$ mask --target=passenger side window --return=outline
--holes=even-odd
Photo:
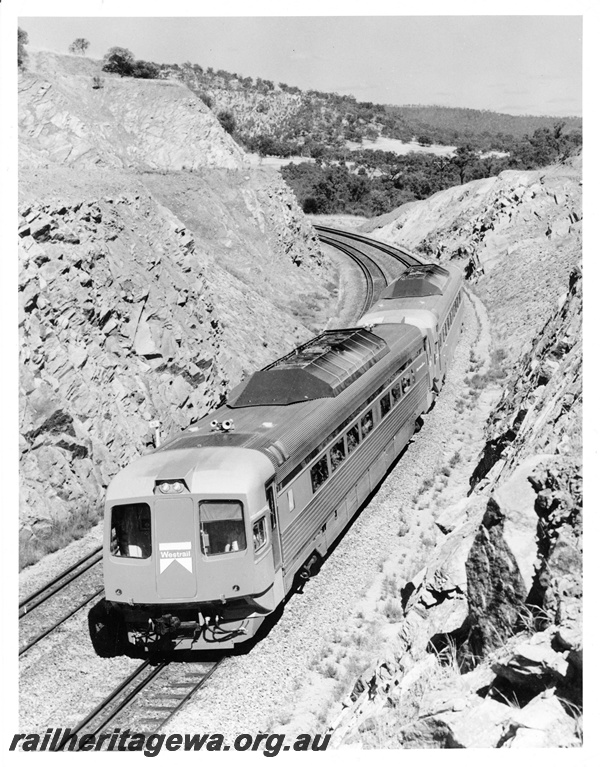
[[[400,383],[395,383],[391,390],[392,404],[396,404],[400,400],[402,396],[402,389]]]
[[[361,435],[363,439],[369,434],[373,427],[373,415],[371,410],[361,419]]]
[[[313,492],[316,492],[319,487],[328,479],[329,473],[328,468],[327,457],[325,454],[311,469],[311,480]]]
[[[273,486],[268,486],[266,489],[266,495],[268,503],[271,523],[271,530],[275,529],[276,525],[276,511],[273,490]]]
[[[348,455],[358,446],[359,442],[359,430],[358,423],[348,431],[347,436],[347,443]]]
[[[263,515],[258,521],[253,524],[253,538],[254,548],[255,552],[259,551],[267,542],[267,536],[265,518]]]
[[[380,402],[381,417],[384,418],[391,409],[390,394],[386,393],[382,398]]]
[[[411,387],[411,379],[410,374],[407,370],[407,373],[402,377],[401,381],[402,393],[405,394]]]
[[[331,448],[330,453],[331,466],[332,472],[336,470],[337,466],[344,460],[345,456],[345,449],[344,442],[343,438],[339,441]]]

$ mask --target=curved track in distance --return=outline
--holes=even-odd
[[[322,240],[322,235],[329,238],[334,238],[339,242],[343,244],[345,241],[349,240],[363,244],[382,252],[398,261],[405,266],[410,266],[422,264],[424,262],[414,254],[408,250],[397,246],[393,246],[357,233],[340,230],[317,224],[312,224]]]
[[[364,276],[366,289],[363,304],[358,313],[358,317],[365,313],[372,305],[381,292],[387,286],[388,281],[384,272],[376,262],[353,245],[341,242],[328,236],[323,235],[319,235],[319,238],[322,243],[335,248],[349,257],[358,265]]]

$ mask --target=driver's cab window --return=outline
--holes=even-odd
[[[242,504],[238,501],[205,501],[200,503],[201,548],[203,553],[208,556],[231,553],[246,550],[246,536],[244,524]]]
[[[147,558],[152,554],[151,539],[151,518],[149,505],[145,503],[137,503],[113,506],[112,513],[111,552],[114,556],[132,558]]]

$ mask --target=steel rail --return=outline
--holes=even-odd
[[[77,735],[114,702],[125,689],[134,682],[150,665],[150,661],[146,660],[139,666],[83,719],[72,729],[69,729],[69,735],[59,742],[54,750],[61,752],[73,735]],[[96,735],[126,707],[147,685],[153,679],[167,667],[168,663],[164,662],[154,667],[150,673],[136,684],[116,706],[102,717],[86,734]]]
[[[19,658],[41,640],[53,631],[59,626],[88,604],[95,598],[103,594],[104,588],[100,588],[75,607],[68,613],[55,622],[49,627],[45,629],[30,640],[21,648],[19,650]]]
[[[354,246],[347,243],[343,243],[325,236],[319,235],[320,241],[339,250],[352,259],[360,268],[365,278],[366,286],[366,292],[364,302],[359,314],[360,316],[370,308],[374,301],[375,295],[375,282],[380,281],[383,287],[387,286],[388,282],[383,271],[375,261]]]
[[[83,719],[58,743],[54,750],[59,751],[63,750],[73,735],[77,735],[85,729],[85,734],[96,736],[100,733],[120,714],[124,711],[149,684],[171,664],[163,661],[153,668],[151,672],[138,681],[136,681],[149,667],[151,661],[145,661],[139,666]],[[165,697],[177,697],[177,704],[163,707],[168,713],[159,720],[152,720],[153,734],[165,726],[193,696],[200,689],[205,685],[222,661],[222,659],[212,664],[199,681],[191,684],[191,688],[181,696],[177,693],[167,693]],[[120,701],[119,697],[134,683],[134,685]],[[184,684],[180,682],[175,686],[179,688]],[[73,750],[80,750],[76,745]],[[157,706],[152,709],[157,711]]]
[[[28,614],[64,588],[67,585],[97,564],[102,561],[102,547],[100,546],[76,562],[67,569],[26,597],[19,604],[19,619]],[[43,598],[34,601],[43,594]],[[78,573],[74,571],[81,567]],[[49,591],[48,595],[43,593]]]
[[[160,723],[156,728],[157,731],[165,726],[183,707],[193,696],[195,693],[203,687],[222,662],[223,658],[215,663],[196,685],[195,684],[170,712]]]
[[[340,230],[317,224],[312,224],[318,233],[323,232],[326,236],[330,236],[351,239],[362,243],[379,250],[389,255],[398,260],[406,266],[420,265],[424,262],[412,253],[406,249],[366,237],[357,233]]]

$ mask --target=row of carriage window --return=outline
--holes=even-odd
[[[459,292],[456,297],[454,301],[444,324],[440,333],[440,343],[443,343],[446,339],[460,305],[461,295]]]
[[[310,473],[313,494],[319,489],[344,461],[356,448],[361,440],[364,440],[374,426],[373,413],[372,408],[338,440],[312,467]],[[396,383],[379,399],[379,404],[381,419],[385,417],[414,383],[415,379],[414,371],[407,369]],[[453,303],[442,330],[441,343],[445,340],[460,305],[461,297],[458,293]]]
[[[352,426],[348,430],[312,467],[310,471],[311,484],[313,493],[317,491],[338,468],[349,455],[358,447],[359,443],[367,437],[374,427],[374,409],[372,408]],[[407,369],[393,385],[381,398],[378,403],[381,420],[385,418],[392,409],[412,387],[415,382],[415,374],[411,369]]]
[[[200,541],[202,553],[207,556],[226,554],[246,550],[247,544],[242,502],[233,500],[199,502],[200,522]],[[151,514],[149,505],[145,503],[138,503],[115,506],[112,510],[112,527],[111,550],[112,556],[142,559],[149,558],[152,552],[151,527]],[[268,538],[266,517],[263,516],[252,524],[253,549],[258,552],[267,544]],[[190,549],[184,548],[179,552],[167,551],[160,554],[171,558],[187,558],[191,556],[191,543]]]

